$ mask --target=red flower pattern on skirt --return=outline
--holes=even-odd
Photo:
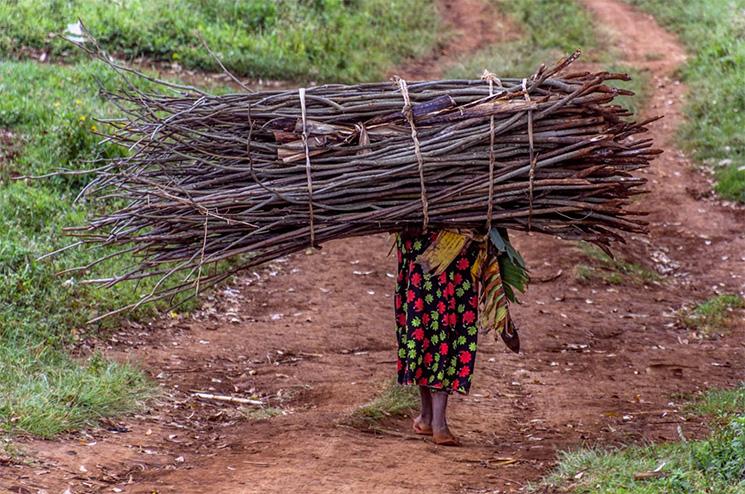
[[[440,276],[426,274],[415,259],[425,250],[436,234],[423,234],[402,233],[397,239],[398,278],[394,302],[396,315],[398,348],[398,383],[425,385],[450,392],[468,393],[474,368],[477,346],[478,288],[472,278],[470,269],[478,254],[478,245],[472,245],[465,249]]]

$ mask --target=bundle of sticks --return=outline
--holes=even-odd
[[[492,226],[577,238],[604,245],[623,238],[623,232],[643,232],[646,224],[628,206],[630,197],[642,191],[645,180],[630,172],[647,166],[656,153],[650,138],[642,138],[647,123],[629,121],[630,113],[612,100],[630,92],[607,85],[607,81],[628,79],[627,75],[610,73],[566,73],[576,53],[551,68],[542,67],[527,79],[500,79],[488,73],[480,80],[396,81],[353,85],[326,85],[304,89],[213,95],[191,91],[145,93],[133,87],[108,96],[125,112],[125,118],[111,121],[109,139],[131,149],[126,157],[102,164],[84,193],[114,205],[84,226],[68,230],[83,243],[122,247],[104,258],[134,253],[135,264],[128,271],[97,281],[110,284],[156,276],[161,279],[140,303],[212,285],[238,271],[334,239],[414,228],[482,230]],[[211,270],[206,267],[235,257],[241,260],[225,269]],[[187,274],[176,283],[164,283],[176,273]]]

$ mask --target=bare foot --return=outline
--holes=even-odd
[[[433,435],[433,431],[431,425],[424,420],[421,415],[414,419],[413,424],[413,429],[416,434],[425,435]]]
[[[460,446],[461,444],[457,437],[452,434],[448,428],[433,431],[433,441],[436,445],[449,446]]]

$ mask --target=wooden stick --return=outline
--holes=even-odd
[[[267,404],[262,401],[229,396],[225,395],[219,395],[203,392],[196,392],[191,395],[203,399],[235,403],[242,404],[248,404],[250,405],[263,406]]]

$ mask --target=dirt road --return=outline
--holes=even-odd
[[[672,76],[685,56],[680,44],[649,17],[616,0],[585,0],[588,9],[614,37],[625,63],[649,70],[653,86],[647,114],[666,114],[652,129],[658,146],[667,151],[648,172],[651,191],[639,204],[650,211],[651,231],[648,238],[632,238],[622,252],[664,274],[662,283],[612,286],[578,281],[572,271],[582,257],[573,244],[537,235],[520,235],[517,241],[538,280],[561,276],[551,281],[534,283],[514,315],[522,328],[523,353],[515,356],[489,338],[482,338],[471,396],[454,398],[452,424],[465,446],[457,449],[438,447],[409,434],[409,420],[390,420],[384,427],[401,434],[369,434],[344,426],[345,417],[393,378],[395,372],[391,293],[395,259],[386,256],[390,243],[384,236],[332,243],[312,255],[298,255],[246,275],[205,302],[204,308],[192,317],[167,317],[144,328],[131,324],[98,345],[112,355],[140,362],[163,387],[163,398],[149,413],[56,441],[24,441],[31,463],[5,466],[0,472],[0,490],[14,492],[63,492],[190,493],[316,492],[393,493],[513,492],[546,473],[554,463],[557,451],[589,444],[611,445],[676,438],[678,425],[689,438],[706,432],[704,425],[680,412],[677,396],[715,386],[732,386],[745,376],[745,324],[718,340],[700,340],[675,325],[675,310],[718,292],[738,292],[745,289],[745,212],[725,207],[710,198],[705,177],[696,173],[674,143],[685,87]],[[245,419],[234,404],[195,399],[192,391],[262,396],[284,415],[257,421]],[[461,36],[476,30],[485,40],[497,40],[485,23],[461,25]],[[463,52],[445,50],[435,64],[440,67]]]

